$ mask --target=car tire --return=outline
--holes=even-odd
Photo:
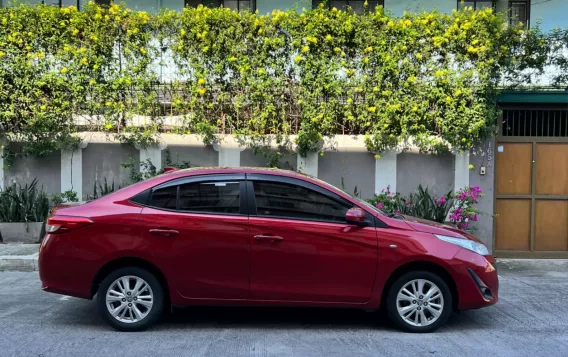
[[[97,294],[97,303],[99,312],[104,320],[111,326],[117,330],[122,331],[139,331],[144,330],[151,326],[161,317],[164,306],[164,291],[162,286],[156,277],[151,273],[144,269],[136,267],[124,267],[111,272],[100,284]],[[111,308],[116,314],[116,318],[111,312]]]
[[[404,274],[397,279],[391,286],[388,292],[386,304],[386,309],[389,317],[394,324],[400,329],[407,332],[420,333],[433,332],[445,323],[451,315],[453,307],[452,295],[447,283],[438,275],[428,271],[412,271]]]

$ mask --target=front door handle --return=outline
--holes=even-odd
[[[149,232],[152,235],[163,235],[167,236],[180,234],[178,233],[180,232],[176,230],[163,228],[164,229],[150,229]]]
[[[272,235],[258,235],[254,236],[254,239],[258,241],[271,241],[276,242],[283,241],[284,239],[283,237]]]

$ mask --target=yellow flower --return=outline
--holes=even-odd
[[[306,53],[309,52],[309,46],[303,46],[301,50],[302,53]]]
[[[186,32],[184,29],[181,29],[180,32],[180,34],[182,37],[185,36]]]
[[[353,101],[353,99],[352,98],[348,98],[347,101],[347,103],[351,104]]]
[[[110,16],[109,15],[105,15],[104,17],[105,21],[106,22],[110,21]]]
[[[95,85],[96,83],[97,82],[93,79],[92,78],[89,82],[90,85]]]
[[[5,54],[3,51],[0,51],[0,57],[3,57]]]
[[[79,30],[78,29],[74,29],[76,30],[73,30],[72,34],[73,36],[77,36],[79,34]]]
[[[108,107],[112,106],[112,102],[108,101],[104,104]]]
[[[364,51],[367,53],[369,53],[373,51],[373,47],[369,46],[370,47],[366,47]]]
[[[234,56],[230,57],[229,60],[230,62],[234,62],[237,61],[237,58]]]
[[[462,93],[463,92],[459,89],[456,89],[454,93],[454,94],[456,97],[461,95]]]
[[[468,168],[471,170],[475,169],[474,165],[470,164],[469,164]]]
[[[88,59],[86,58],[82,58],[80,62],[82,63],[80,64],[87,65],[88,63]]]
[[[47,109],[47,106],[45,105],[41,105],[40,108],[43,112],[44,111]]]
[[[263,29],[262,28],[258,30],[258,33],[259,35],[263,33]]]
[[[94,70],[97,70],[101,67],[97,64],[95,64],[93,67]]]
[[[462,138],[462,140],[461,141],[465,143],[466,141],[467,143],[467,139],[466,138]]]
[[[335,7],[333,7],[332,10],[332,12],[336,12],[339,10]]]
[[[200,88],[202,89],[198,89],[200,90],[198,91],[200,95],[204,95],[206,93],[206,89],[204,88]]]
[[[317,38],[316,38],[312,36],[307,36],[306,39],[306,41],[315,45],[318,41]]]
[[[108,130],[112,129],[112,124],[106,124],[105,128]]]
[[[141,47],[140,50],[141,53],[145,55],[147,53],[145,47]]]
[[[38,58],[43,59],[45,57],[45,53],[43,52],[39,52],[37,55]]]
[[[414,83],[415,82],[417,78],[414,76],[410,76],[408,79],[408,80],[410,83]]]
[[[363,89],[360,87],[356,87],[355,90],[358,94],[359,93],[363,92]]]
[[[374,157],[375,159],[379,159],[382,157],[378,154],[375,154]]]
[[[369,58],[368,57],[364,57],[363,60],[363,61],[366,65],[369,61]]]
[[[102,19],[102,15],[99,13],[97,13],[94,17],[95,20],[100,20]]]
[[[376,107],[372,106],[374,107],[369,107],[368,110],[369,112],[374,113],[376,112]]]
[[[302,62],[303,60],[304,62],[304,58],[301,56],[296,56],[295,58],[295,62],[298,63]]]
[[[414,105],[412,110],[414,111],[412,112],[417,112],[418,111],[418,107],[416,104]]]
[[[179,51],[183,50],[183,45],[178,45],[177,48],[178,52]]]
[[[300,99],[299,101],[298,99],[298,104],[301,105],[305,102],[304,101]]]
[[[95,35],[91,35],[90,38],[92,41],[97,41],[98,39],[99,38]]]
[[[64,66],[61,70],[61,74],[62,73],[64,74],[68,72],[68,69],[65,67]]]
[[[376,85],[373,89],[373,92],[379,92],[379,89]]]
[[[328,43],[329,42],[333,40],[333,37],[332,36],[328,34],[325,39]]]
[[[199,86],[200,85],[203,85],[207,82],[203,79],[201,77],[198,81]]]
[[[390,124],[386,123],[382,126],[386,129],[390,126],[388,125]]]
[[[203,54],[204,53],[208,52],[209,48],[209,46],[205,46],[202,50]]]

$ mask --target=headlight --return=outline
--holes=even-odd
[[[475,242],[471,240],[446,236],[442,235],[438,235],[434,235],[439,239],[447,242],[461,247],[482,255],[489,255],[489,252],[487,248],[484,244]]]

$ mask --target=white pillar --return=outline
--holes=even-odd
[[[382,153],[380,158],[375,159],[375,193],[378,194],[384,189],[390,186],[390,191],[396,194],[397,186],[397,156],[400,151],[390,151]]]
[[[469,186],[469,176],[470,154],[468,150],[464,152],[459,152],[455,153],[455,164],[454,187],[454,193],[461,189]]]
[[[135,148],[139,150],[139,159],[140,163],[150,161],[152,165],[156,168],[156,171],[160,171],[162,168],[162,150],[166,149],[166,144],[160,143],[160,144],[147,147],[142,147],[138,145],[135,145]],[[141,166],[141,170],[144,170]]]
[[[218,144],[214,144],[214,148],[218,153],[218,166],[223,167],[236,167],[240,166],[240,153],[246,148],[236,147],[224,147]]]
[[[83,200],[82,183],[82,149],[86,147],[88,143],[82,142],[76,150],[61,150],[61,192],[72,191],[76,192],[79,200]]]
[[[297,171],[306,174],[316,177],[318,176],[319,151],[314,153],[310,153],[305,157],[300,156],[302,155],[297,154]]]

